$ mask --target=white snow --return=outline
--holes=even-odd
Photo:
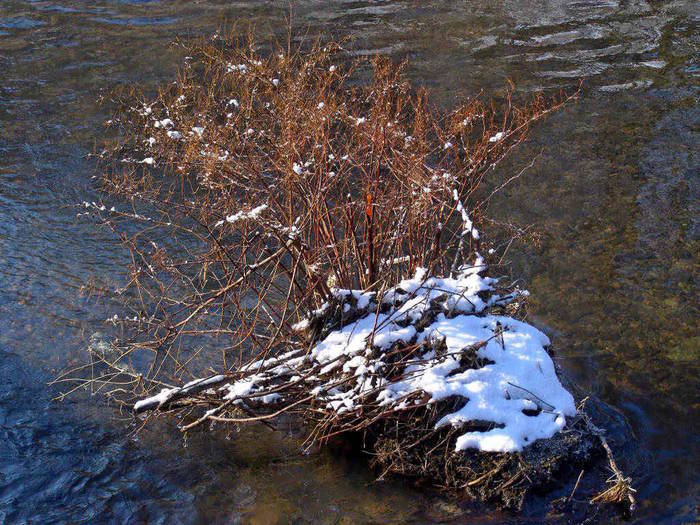
[[[237,399],[243,396],[250,394],[253,389],[255,385],[254,377],[252,379],[244,381],[238,381],[232,384],[225,387],[228,393],[224,397],[225,400]]]
[[[387,400],[396,399],[418,389],[428,393],[434,401],[453,395],[459,395],[469,399],[463,408],[442,418],[436,426],[449,424],[458,427],[466,421],[486,421],[504,426],[483,432],[466,432],[457,439],[456,450],[475,448],[483,451],[502,452],[517,451],[536,440],[550,437],[565,426],[565,416],[573,416],[576,412],[573,397],[559,383],[552,360],[544,349],[549,343],[548,338],[532,326],[508,317],[496,316],[481,317],[464,315],[449,319],[440,313],[436,322],[426,329],[424,337],[443,337],[447,346],[448,354],[483,341],[489,342],[478,350],[478,356],[494,362],[479,369],[469,369],[451,376],[447,375],[459,366],[458,356],[441,359],[431,358],[413,366],[415,374],[408,379],[389,385],[383,394]],[[541,409],[537,416],[524,415],[523,409]]]
[[[166,389],[161,390],[159,394],[137,401],[134,406],[134,410],[138,412],[141,407],[153,403],[154,401],[158,403],[158,406],[162,406],[166,401],[170,399],[171,395],[176,389]]]
[[[463,226],[463,233],[467,233],[471,234],[474,239],[479,239],[479,234],[478,230],[474,227],[472,222],[470,219],[467,211],[463,205],[458,193],[456,189],[453,189],[453,197],[456,202],[456,206],[457,210],[461,214]]]
[[[227,63],[227,72],[236,72],[236,71],[241,73],[244,74],[248,71],[248,66],[245,64],[233,64],[229,63],[228,65]]]
[[[302,168],[299,164],[295,163],[294,162],[292,170],[298,175],[300,175],[302,172]]]
[[[662,69],[667,66],[667,62],[663,60],[651,60],[647,61],[641,62],[641,65],[655,69]]]
[[[502,140],[505,135],[505,133],[503,132],[497,132],[494,136],[490,137],[489,140],[490,143],[494,143],[499,141]]]
[[[292,330],[297,331],[302,331],[306,329],[310,324],[310,323],[308,319],[303,319],[293,325],[292,326]]]
[[[242,211],[237,212],[226,217],[226,222],[230,223],[234,223],[241,220],[256,219],[268,208],[267,204],[262,204],[246,212]],[[217,226],[223,224],[223,221],[218,221]]]
[[[174,126],[174,124],[172,120],[168,118],[167,118],[160,120],[156,120],[154,123],[154,127],[157,128],[165,128],[167,129]]]

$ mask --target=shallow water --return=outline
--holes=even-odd
[[[520,166],[542,150],[535,168],[509,189],[491,211],[500,218],[537,226],[542,234],[542,248],[512,249],[513,268],[533,293],[531,319],[554,337],[559,364],[580,388],[623,411],[641,449],[629,461],[639,492],[638,523],[688,523],[698,521],[698,365],[700,361],[697,294],[700,179],[698,169],[700,110],[698,106],[698,11],[693,2],[598,1],[550,2],[298,2],[296,24],[335,35],[352,35],[355,54],[382,52],[411,60],[410,76],[447,105],[461,94],[499,93],[509,77],[524,91],[585,83],[582,99],[542,124],[512,162]],[[530,522],[526,517],[492,515],[444,501],[396,483],[375,483],[359,462],[334,454],[302,456],[285,437],[248,431],[232,435],[194,436],[184,444],[177,430],[160,423],[135,436],[131,425],[93,399],[75,398],[57,404],[47,383],[61,367],[80,362],[90,338],[118,308],[113,302],[83,299],[78,292],[87,281],[111,291],[120,285],[126,255],[112,236],[75,217],[73,204],[94,198],[94,166],[86,156],[101,139],[105,115],[95,102],[102,88],[136,80],[151,86],[170,77],[178,60],[173,38],[212,33],[221,21],[255,22],[261,31],[279,31],[284,13],[280,3],[204,1],[3,1],[0,10],[0,523],[52,522],[177,523],[321,523]]]

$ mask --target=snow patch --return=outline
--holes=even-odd
[[[248,220],[257,218],[268,208],[268,204],[262,204],[246,212],[244,211],[240,211],[233,214],[227,216],[225,220],[229,223],[235,223],[242,220]],[[222,225],[224,221],[218,221],[217,226]]]

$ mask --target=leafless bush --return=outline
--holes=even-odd
[[[434,108],[425,89],[412,90],[404,74],[406,63],[396,64],[384,57],[348,62],[339,44],[319,42],[307,49],[260,48],[248,40],[220,36],[187,46],[188,57],[177,78],[149,97],[134,89],[125,89],[111,97],[118,111],[111,122],[120,139],[102,151],[104,196],[115,204],[85,203],[87,210],[120,235],[131,254],[130,278],[123,292],[133,312],[114,321],[125,326],[130,335],[109,348],[93,349],[91,363],[59,379],[103,391],[124,406],[157,387],[169,387],[167,402],[158,406],[181,416],[186,430],[204,421],[269,421],[285,412],[301,414],[306,420],[324,424],[310,431],[310,441],[326,439],[340,432],[368,428],[383,416],[377,407],[342,421],[313,404],[313,395],[298,388],[283,405],[260,411],[221,399],[210,390],[218,384],[244,376],[250,365],[288,353],[303,355],[326,330],[347,323],[358,311],[341,307],[336,320],[328,312],[312,329],[299,330],[300,322],[311,319],[323,304],[343,306],[332,291],[341,288],[376,293],[372,307],[381,308],[381,294],[422,267],[431,275],[452,275],[481,249],[477,227],[483,223],[491,194],[483,191],[482,182],[528,133],[532,124],[574,97],[536,97],[520,107],[512,102],[511,91],[499,105],[472,98],[447,113]],[[285,385],[271,382],[269,394],[296,384],[291,376]],[[401,359],[411,360],[411,346],[397,349]],[[187,383],[210,373],[209,379]]]

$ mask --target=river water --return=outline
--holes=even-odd
[[[496,218],[537,226],[543,238],[540,248],[512,248],[512,267],[532,292],[531,320],[554,337],[559,364],[581,391],[621,410],[638,448],[628,466],[636,480],[640,507],[633,521],[640,523],[696,523],[699,503],[698,384],[700,345],[697,296],[700,183],[698,165],[700,111],[698,104],[700,13],[696,3],[601,0],[498,2],[339,1],[297,2],[296,27],[337,36],[353,36],[351,47],[356,54],[382,53],[411,60],[410,76],[447,105],[463,94],[500,93],[509,77],[523,92],[584,84],[582,99],[550,118],[512,160],[514,169],[541,151],[536,167],[511,187],[491,209]],[[376,483],[363,465],[337,454],[300,455],[292,442],[279,435],[249,429],[233,435],[195,435],[184,443],[178,430],[160,422],[135,435],[132,419],[115,413],[96,398],[73,397],[61,403],[51,400],[58,392],[45,384],[61,369],[85,359],[85,347],[119,306],[108,298],[97,302],[80,294],[86,282],[109,291],[121,286],[126,254],[111,235],[76,217],[75,203],[94,199],[95,166],[87,156],[101,140],[106,115],[96,102],[102,88],[135,81],[151,86],[172,77],[179,54],[170,44],[176,38],[212,33],[222,21],[256,24],[261,32],[279,32],[287,3],[161,0],[0,1],[0,523],[329,523],[534,522],[541,518],[495,515],[439,498],[397,482]]]

